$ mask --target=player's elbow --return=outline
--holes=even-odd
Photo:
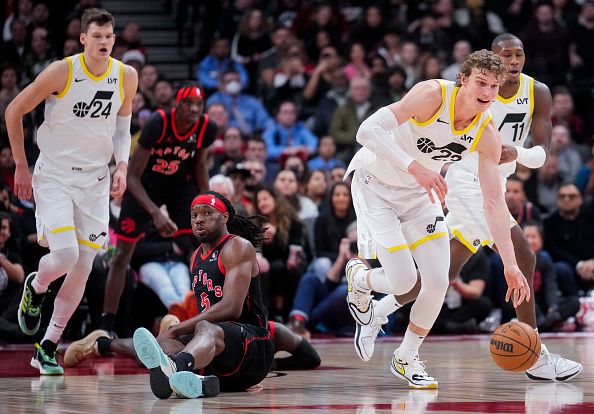
[[[11,121],[16,119],[19,115],[22,116],[21,111],[19,111],[18,106],[18,102],[14,99],[7,107],[5,111],[5,117],[6,123],[10,123]]]

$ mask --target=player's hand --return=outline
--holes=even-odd
[[[153,217],[153,222],[159,233],[163,237],[173,237],[178,230],[177,225],[159,209],[155,213]]]
[[[22,200],[27,200],[31,199],[32,193],[32,180],[31,175],[27,166],[16,166],[15,170],[14,179],[14,192],[17,197]]]
[[[504,268],[504,274],[508,287],[504,301],[509,302],[511,297],[514,308],[516,308],[524,301],[529,302],[531,298],[531,292],[527,280],[518,267],[516,265]]]
[[[126,189],[127,183],[126,179],[127,175],[127,164],[124,162],[119,162],[113,175],[113,179],[112,181],[110,193],[113,198],[119,198],[123,197],[123,195]]]
[[[501,155],[499,163],[500,164],[511,162],[517,159],[517,150],[515,146],[505,145],[505,143],[502,147]]]
[[[435,200],[433,196],[433,190],[437,195],[440,203],[443,203],[447,194],[447,183],[441,174],[428,169],[415,160],[408,166],[408,171],[415,179],[427,192],[431,203],[435,204]]]

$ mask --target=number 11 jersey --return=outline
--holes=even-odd
[[[51,161],[65,167],[85,170],[103,167],[109,163],[113,154],[113,136],[115,131],[117,114],[124,100],[123,86],[124,68],[123,63],[110,57],[107,69],[103,74],[94,77],[85,64],[83,53],[65,58],[68,64],[68,76],[66,86],[62,91],[58,91],[46,98],[44,120],[37,133],[37,142],[42,154]]]

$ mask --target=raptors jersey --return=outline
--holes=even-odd
[[[199,313],[203,312],[211,306],[221,301],[224,293],[224,286],[226,271],[220,257],[221,252],[227,242],[236,236],[228,233],[209,253],[202,255],[201,246],[197,249],[191,262],[191,267],[192,289],[195,294]],[[266,309],[263,302],[260,281],[260,275],[251,278],[250,285],[244,301],[242,312],[238,319],[234,321],[255,326],[267,328],[267,316]]]
[[[45,119],[38,131],[37,142],[41,152],[48,159],[60,165],[75,169],[91,169],[106,166],[111,160],[113,153],[113,144],[112,139],[115,131],[117,114],[124,100],[123,85],[124,67],[122,63],[110,57],[106,72],[96,78],[85,65],[83,53],[66,58],[68,65],[68,78],[64,90],[57,94],[51,95],[45,100]]]
[[[494,126],[499,130],[502,144],[517,146],[523,146],[529,132],[531,124],[534,106],[534,79],[528,75],[521,74],[517,93],[509,98],[503,98],[498,95],[496,101],[490,106],[490,112],[492,113]],[[474,154],[465,159],[460,163],[451,167],[457,169],[463,169],[470,173],[474,174],[478,173],[478,154]],[[499,165],[499,169],[502,177],[505,178],[515,172],[516,166],[516,161],[511,162]]]
[[[428,120],[424,122],[418,122],[412,118],[398,127],[397,132],[398,138],[392,137],[395,145],[432,171],[439,172],[445,163],[458,162],[475,150],[485,128],[491,120],[491,115],[489,111],[478,113],[469,125],[462,130],[456,130],[454,126],[454,104],[459,88],[451,81],[438,80],[441,86],[442,98],[442,104],[435,114]],[[412,175],[403,173],[398,167],[380,158],[366,148],[362,148],[357,153],[349,166],[348,172],[361,167],[387,184],[410,187],[419,186]]]

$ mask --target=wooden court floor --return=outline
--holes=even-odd
[[[67,369],[65,377],[40,377],[28,366],[32,348],[20,345],[0,348],[0,413],[144,413],[198,414],[203,413],[358,413],[362,414],[385,413],[526,413],[537,414],[560,413],[594,413],[594,334],[566,334],[561,336],[543,335],[545,343],[551,351],[579,360],[584,364],[584,371],[574,381],[563,383],[530,381],[522,374],[505,373],[490,361],[487,336],[453,337],[430,337],[422,347],[421,359],[427,359],[428,371],[440,381],[439,390],[409,390],[405,383],[392,376],[388,367],[391,354],[400,341],[398,337],[380,338],[372,361],[365,363],[358,359],[348,338],[313,341],[322,358],[322,366],[317,370],[273,373],[259,386],[248,392],[223,394],[211,399],[185,400],[178,399],[158,400],[151,394],[145,369],[137,368],[134,361],[121,358],[94,359],[74,369]]]

